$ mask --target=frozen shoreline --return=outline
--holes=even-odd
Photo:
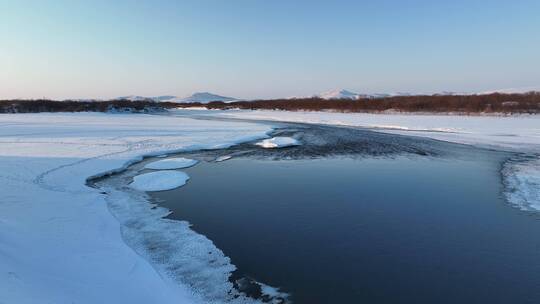
[[[92,186],[108,194],[105,197],[110,211],[121,224],[124,239],[131,248],[146,260],[160,273],[165,275],[180,286],[190,286],[199,303],[258,304],[262,304],[260,300],[253,299],[238,291],[230,280],[232,273],[236,268],[228,256],[204,235],[192,230],[189,222],[182,220],[172,220],[166,217],[172,212],[153,201],[148,193],[132,188],[128,184],[131,179],[137,176],[142,169],[154,159],[149,162],[143,161],[132,165],[121,172],[112,176],[89,181]],[[152,172],[181,172],[164,170]],[[284,295],[279,293],[276,297]]]
[[[202,121],[179,117],[131,114],[123,115],[96,113],[56,113],[52,114],[9,114],[0,116],[0,182],[2,186],[2,199],[0,205],[0,253],[0,284],[3,290],[0,294],[0,302],[13,303],[39,303],[43,301],[58,303],[109,303],[201,303],[202,299],[193,286],[181,285],[136,253],[126,243],[120,231],[126,231],[108,209],[105,195],[98,190],[85,186],[88,179],[119,171],[147,156],[188,150],[223,148],[236,143],[262,138],[271,130],[270,126],[253,123]]]

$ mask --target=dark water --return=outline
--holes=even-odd
[[[383,158],[359,158],[337,157],[301,160],[265,160],[242,157],[219,163],[204,162],[186,170],[192,179],[183,188],[151,194],[174,212],[172,218],[187,220],[193,224],[193,229],[205,235],[230,257],[238,269],[238,274],[277,287],[290,294],[293,303],[540,303],[540,222],[536,216],[509,207],[502,198],[498,158],[487,153],[472,153],[458,158],[403,157]]]

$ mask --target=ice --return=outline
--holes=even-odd
[[[298,145],[300,144],[297,140],[291,137],[274,137],[269,139],[265,139],[255,144],[265,148],[280,148]]]
[[[225,156],[220,156],[215,159],[215,162],[222,162],[228,160],[232,158],[232,155],[223,155]]]
[[[139,175],[134,177],[133,182],[129,186],[134,189],[141,191],[161,191],[174,189],[185,185],[189,178],[189,177],[185,172],[175,171],[158,171],[156,172],[152,172]]]
[[[226,147],[236,143],[264,138],[271,127],[254,123],[200,120],[163,115],[84,113],[41,113],[37,114],[0,114],[0,253],[0,303],[207,303],[211,295],[204,293],[227,291],[228,277],[231,265],[222,264],[225,258],[220,256],[213,265],[208,257],[202,260],[202,246],[194,255],[191,243],[204,238],[193,232],[187,233],[187,223],[179,224],[181,228],[164,231],[168,238],[153,239],[138,235],[148,233],[152,238],[160,235],[161,222],[177,222],[151,217],[152,205],[144,200],[135,203],[127,196],[103,194],[101,189],[86,187],[87,178],[120,170],[145,156],[168,154],[188,150]],[[188,284],[176,276],[182,274],[199,277],[201,284],[210,276],[209,287]],[[184,262],[184,270],[173,275],[172,260]],[[183,242],[177,248],[166,241],[173,236]],[[167,248],[182,249],[168,257]],[[157,250],[162,258],[149,259]],[[118,205],[125,207],[119,211]]]
[[[540,211],[540,158],[536,157],[517,157],[506,162],[502,171],[506,188],[505,195],[508,201],[517,207],[523,210],[533,210]]]
[[[178,286],[190,286],[201,302],[206,303],[230,303],[235,304],[262,303],[247,297],[236,290],[228,278],[236,268],[231,262],[229,258],[206,237],[193,231],[187,221],[170,220],[165,218],[170,212],[168,209],[149,203],[145,194],[138,192],[127,192],[115,187],[105,186],[104,190],[108,193],[106,197],[111,212],[120,222],[122,226],[125,240],[137,253],[152,263],[157,270],[173,280]]]
[[[156,161],[150,163],[145,166],[146,169],[164,170],[171,169],[178,169],[187,168],[195,165],[199,162],[197,160],[189,159],[181,157],[177,158],[172,158]]]
[[[263,283],[257,282],[255,283],[260,286],[262,295],[266,297],[271,300],[269,301],[272,303],[277,303],[275,304],[286,302],[284,303],[288,303],[289,294],[280,291],[279,288],[270,286]]]

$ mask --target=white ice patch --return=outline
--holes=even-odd
[[[263,140],[255,144],[265,148],[280,148],[284,147],[295,146],[300,144],[297,140],[291,137],[274,137],[272,138]]]
[[[161,191],[174,189],[185,185],[189,177],[186,173],[178,171],[159,171],[155,172],[152,172],[139,175],[134,177],[132,182],[129,186],[134,189],[141,191]]]
[[[193,166],[199,162],[196,160],[181,157],[179,158],[173,158],[161,160],[150,163],[145,166],[145,169],[166,170],[171,169],[178,169],[187,168]]]
[[[264,298],[270,299],[270,303],[288,303],[288,299],[289,295],[286,293],[280,291],[279,288],[270,286],[259,282],[255,282],[260,286],[263,297]]]
[[[232,158],[232,155],[227,155],[223,156],[220,156],[215,159],[215,162],[222,162],[228,160]]]
[[[523,210],[534,211],[540,211],[540,158],[536,157],[528,157],[521,159],[513,159],[506,162],[502,170],[505,187],[505,196],[510,203]]]

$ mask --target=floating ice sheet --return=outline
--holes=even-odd
[[[222,162],[228,160],[232,158],[232,155],[227,155],[223,156],[220,156],[215,159],[215,162]]]
[[[181,157],[179,158],[170,158],[152,162],[146,165],[145,168],[148,169],[164,170],[171,169],[178,169],[187,168],[193,166],[199,162],[196,160]]]
[[[134,177],[133,181],[130,185],[131,188],[141,191],[161,191],[174,189],[183,186],[188,181],[189,177],[186,173],[178,171],[158,171],[156,172],[152,172],[139,175]]]

